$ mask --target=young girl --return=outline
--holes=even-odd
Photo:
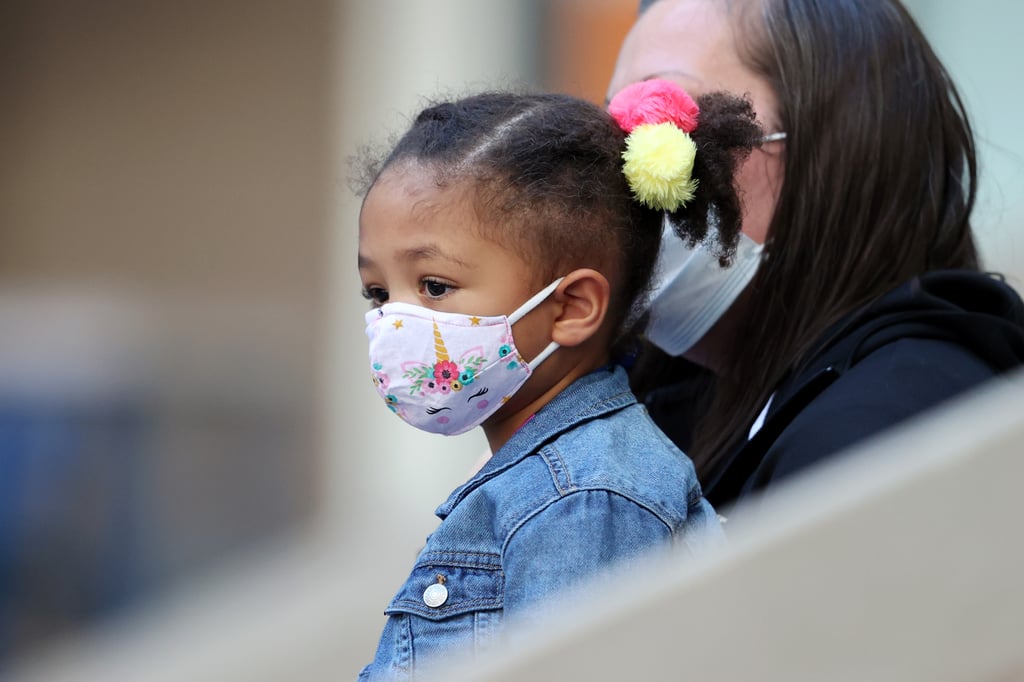
[[[365,295],[373,305],[366,317],[373,380],[390,410],[415,427],[451,436],[482,425],[494,456],[437,510],[441,522],[420,553],[410,575],[386,610],[389,617],[375,658],[359,679],[408,678],[443,654],[486,649],[501,631],[505,618],[604,568],[671,541],[694,549],[721,536],[716,516],[699,489],[691,462],[662,435],[630,392],[625,371],[612,361],[628,327],[636,323],[657,256],[666,214],[689,242],[706,237],[710,215],[722,257],[728,259],[738,237],[739,204],[732,185],[732,168],[761,136],[748,102],[719,94],[701,97],[700,107],[676,85],[650,80],[626,91],[610,104],[612,115],[591,104],[568,96],[489,93],[434,105],[422,111],[388,156],[370,172],[359,223],[359,270]]]

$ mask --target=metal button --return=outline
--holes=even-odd
[[[446,602],[448,597],[448,591],[444,583],[443,578],[439,577],[439,581],[427,587],[423,594],[423,600],[426,605],[431,608],[438,608]]]

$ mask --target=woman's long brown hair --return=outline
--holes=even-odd
[[[728,3],[742,59],[771,84],[778,99],[781,128],[789,135],[784,143],[784,180],[768,234],[764,259],[751,286],[749,308],[732,362],[733,375],[718,379],[710,408],[698,426],[691,454],[704,480],[745,438],[748,427],[780,381],[802,363],[829,325],[916,275],[934,269],[979,267],[969,219],[974,201],[977,172],[973,136],[963,105],[950,78],[910,15],[896,0],[753,0]]]

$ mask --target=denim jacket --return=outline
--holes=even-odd
[[[425,663],[445,656],[485,650],[496,642],[507,616],[542,605],[545,598],[613,564],[641,556],[648,549],[672,542],[694,549],[722,538],[716,513],[702,495],[691,461],[656,427],[630,390],[624,369],[617,367],[595,371],[573,383],[524,424],[472,479],[454,491],[436,511],[442,521],[419,554],[411,574],[387,608],[388,619],[373,663],[364,669],[359,680],[414,679]]]

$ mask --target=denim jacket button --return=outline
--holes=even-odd
[[[446,602],[448,597],[448,591],[444,584],[439,582],[430,585],[425,590],[423,594],[423,600],[426,605],[431,608],[438,608]]]

